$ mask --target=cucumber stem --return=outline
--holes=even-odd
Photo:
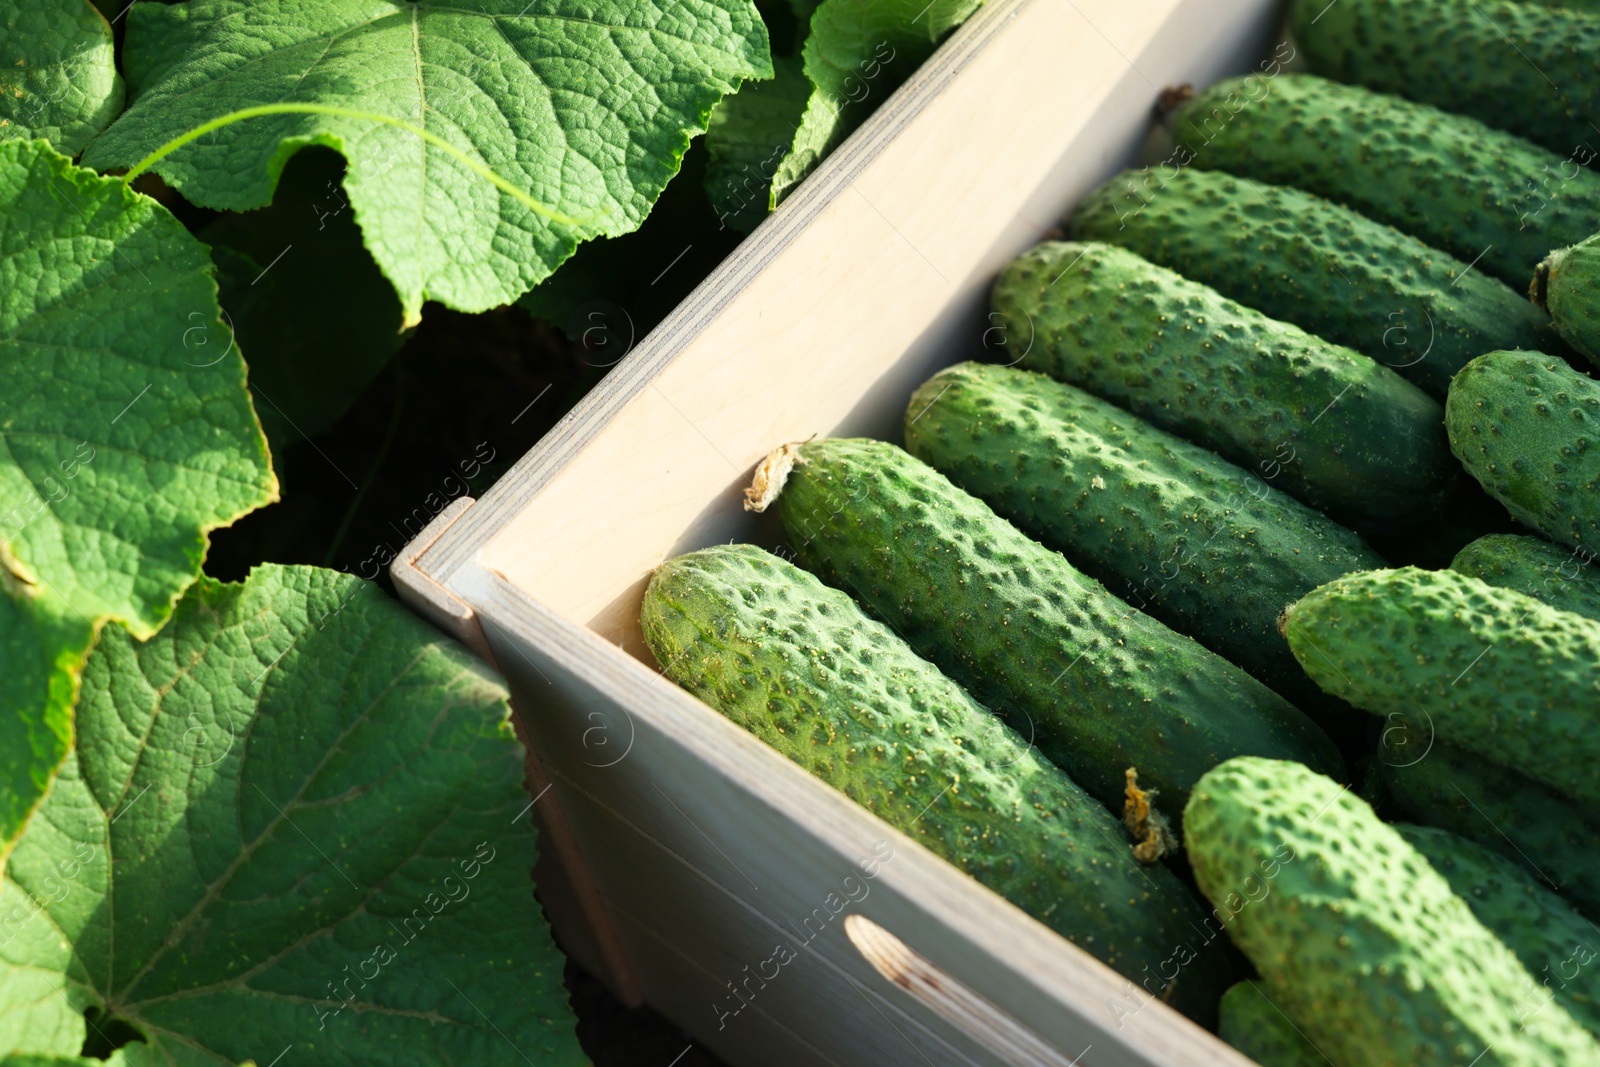
[[[1529,296],[1531,301],[1542,310],[1548,311],[1547,304],[1547,297],[1550,274],[1555,261],[1561,252],[1553,252],[1536,266],[1532,280],[1529,287]]]

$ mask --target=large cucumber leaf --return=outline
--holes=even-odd
[[[823,0],[811,14],[810,33],[803,48],[804,70],[813,87],[788,153],[774,171],[771,188],[771,204],[775,207],[817,164],[931,54],[940,40],[977,10],[983,0]]]
[[[125,92],[114,62],[112,31],[105,18],[86,0],[30,0],[7,3],[0,10],[0,138],[44,138],[69,155],[76,155],[90,139],[106,127],[122,108]]]
[[[0,379],[13,384],[0,392],[0,560],[15,577],[88,619],[116,618],[141,637],[154,633],[200,569],[208,531],[276,498],[276,484],[246,388],[244,363],[237,351],[198,342],[225,335],[207,251],[163,207],[114,181],[83,170],[39,141],[0,142]]]
[[[766,29],[751,0],[680,0],[660,5],[614,0],[353,0],[194,0],[178,5],[139,4],[132,11],[124,62],[133,92],[133,105],[85,154],[99,168],[126,166],[212,120],[246,108],[308,105],[326,110],[250,118],[213,130],[154,165],[195,204],[244,210],[268,203],[285,160],[306,143],[328,144],[349,160],[345,189],[370,251],[399,293],[406,323],[414,325],[427,298],[470,312],[508,303],[548,275],[583,239],[635,229],[677,168],[691,136],[703,129],[711,106],[746,78],[771,76]],[[546,210],[525,203],[468,166],[462,155],[493,172]],[[418,129],[447,142],[449,148],[422,138]]]
[[[143,637],[155,632],[199,571],[209,530],[275,498],[276,485],[245,386],[245,368],[237,350],[201,360],[196,340],[223,333],[207,252],[165,209],[114,181],[75,166],[41,140],[0,142],[0,375],[11,386],[0,391],[0,700],[0,862],[4,859],[68,749],[78,672],[96,627],[111,617]]]
[[[76,1056],[90,1039],[130,1026],[137,1038],[120,1048],[128,1066],[268,1063],[292,1048],[286,1063],[556,1065],[583,1063],[561,981],[561,958],[539,916],[530,878],[534,852],[521,749],[512,732],[505,690],[489,672],[365,581],[325,569],[266,566],[240,585],[199,580],[163,631],[144,645],[109,627],[86,663],[77,717],[78,743],[11,858],[0,897],[0,1051]]]

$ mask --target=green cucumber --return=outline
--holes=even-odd
[[[1559,341],[1543,316],[1513,289],[1408,235],[1311,193],[1186,167],[1167,177],[1131,171],[1101,186],[1081,203],[1070,220],[1073,239],[1113,242],[1218,291],[1233,300],[1372,357],[1436,398],[1444,398],[1451,376],[1469,360],[1489,349],[1542,348]]]
[[[1211,86],[1172,114],[1173,135],[1182,142],[1177,160],[1316,193],[1388,224],[1522,289],[1539,261],[1553,249],[1571,245],[1600,230],[1600,176],[1584,166],[1598,157],[1587,149],[1569,158],[1464,116],[1309,75],[1282,74],[1274,79],[1233,79]]]
[[[1591,1033],[1600,1033],[1600,978],[1595,973],[1600,960],[1600,930],[1519,866],[1491,850],[1443,829],[1397,824],[1396,831],[1418,850],[1469,906],[1479,921],[1512,950],[1538,984],[1521,992],[1527,1005],[1536,1008],[1550,996]]]
[[[1295,326],[1278,322],[1128,251],[1100,243],[1051,242],[1038,245],[1006,267],[993,289],[993,310],[1008,327],[1008,337],[1022,348],[1021,365],[1082,386],[1167,430],[1220,453],[1323,511],[1360,521],[1380,521],[1429,513],[1438,507],[1455,478],[1438,403],[1389,369],[1354,351],[1316,338]]]
[[[1376,764],[1388,798],[1406,817],[1448,830],[1486,846],[1519,863],[1592,916],[1600,919],[1600,817],[1546,786],[1463,749],[1434,739],[1426,729],[1414,730],[1398,717],[1384,729]]]
[[[1600,383],[1577,372],[1560,359],[1536,353],[1501,351],[1486,354],[1470,362],[1454,380],[1446,405],[1446,424],[1451,448],[1466,470],[1519,521],[1556,541],[1593,554],[1600,552]]]
[[[1570,247],[1553,251],[1536,267],[1529,292],[1533,303],[1548,312],[1556,330],[1567,343],[1596,366],[1600,366],[1600,233]],[[1518,345],[1502,345],[1494,347],[1507,348],[1526,347]]]
[[[1600,15],[1501,0],[1293,0],[1289,27],[1315,73],[1448,109],[1516,133],[1563,155],[1597,138],[1589,119],[1600,115],[1600,79],[1593,60],[1600,51]]]
[[[1539,538],[1524,535],[1496,534],[1482,537],[1463,548],[1450,565],[1451,569],[1494,585],[1516,590],[1558,609],[1600,620],[1600,567],[1591,566],[1593,559],[1587,552],[1554,545]]]
[[[1222,997],[1219,1009],[1218,1035],[1230,1045],[1250,1058],[1260,1067],[1325,1067],[1328,1061],[1272,1002],[1256,982],[1242,981],[1231,987]]]
[[[1342,574],[1386,565],[1354,533],[1203,448],[1179,439],[1084,391],[1030,371],[967,362],[940,372],[915,392],[906,412],[905,447],[1044,544],[1061,552],[1118,596],[1246,669],[1303,708],[1311,708],[1321,693],[1300,668],[1276,628],[1277,617],[1290,602]]]
[[[668,677],[787,757],[1157,996],[1203,1022],[1210,1018],[1229,968],[1219,944],[1195,949],[1165,993],[1162,978],[1177,946],[1195,946],[1195,925],[1207,918],[1198,902],[1166,867],[1135,864],[1123,825],[958,686],[840,592],[777,557],[751,545],[722,545],[680,556],[658,567],[645,593],[640,620],[647,643]]]
[[[1428,715],[1437,739],[1458,745],[1535,778],[1587,804],[1600,801],[1600,623],[1455,572],[1404,568],[1346,575],[1308,594],[1285,611],[1283,628],[1297,660],[1320,686],[1356,706],[1380,715]]]
[[[994,710],[1103,803],[1122,809],[1128,767],[1136,768],[1142,788],[1158,791],[1157,807],[1174,817],[1204,771],[1233,755],[1249,753],[1295,757],[1338,772],[1342,761],[1330,742],[1304,715],[1243,670],[1114,597],[1058,554],[1036,543],[932,468],[891,444],[863,439],[825,439],[798,446],[798,461],[777,501],[783,525],[800,563],[846,592]]]
[[[1184,829],[1196,882],[1217,908],[1229,911],[1228,931],[1260,972],[1265,991],[1332,1062],[1343,1067],[1402,1065],[1410,1067],[1530,1067],[1600,1063],[1600,1044],[1557,1003],[1530,1011],[1521,996],[1535,981],[1513,952],[1481,923],[1445,880],[1405,839],[1348,790],[1298,764],[1247,757],[1226,762],[1201,779],[1184,814]]]

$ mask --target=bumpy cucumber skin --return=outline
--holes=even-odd
[[[1600,623],[1547,606],[1530,597],[1455,572],[1404,568],[1346,575],[1310,593],[1286,610],[1284,628],[1295,657],[1319,685],[1350,703],[1378,715],[1428,715],[1438,739],[1472,750],[1590,804],[1600,804],[1600,675]]]
[[[1175,818],[1195,781],[1214,764],[1242,752],[1283,756],[1341,772],[1341,759],[1326,736],[1297,709],[1241,669],[1113,596],[1060,555],[1036,543],[932,468],[891,444],[863,439],[824,439],[799,446],[801,460],[778,499],[779,515],[800,562],[835,587],[844,590],[998,714],[1101,801],[1121,811],[1129,766],[1137,768],[1140,787],[1157,790],[1156,805]]]
[[[1508,286],[1399,231],[1311,193],[1187,167],[1169,176],[1131,171],[1103,185],[1080,204],[1070,221],[1073,239],[1111,242],[1216,290],[1231,299],[1374,358],[1437,399],[1444,398],[1452,374],[1484,351],[1507,348],[1543,349],[1559,340],[1539,311]]]
[[[1600,367],[1600,233],[1571,247],[1553,251],[1536,269],[1529,293],[1533,302],[1550,313],[1555,329],[1568,344],[1595,365]],[[1522,345],[1495,346],[1515,349]]]
[[[1551,996],[1592,1034],[1600,1033],[1600,981],[1594,973],[1600,961],[1600,931],[1521,867],[1493,851],[1446,830],[1414,825],[1395,825],[1395,829],[1412,845],[1467,903],[1479,921],[1512,950],[1538,985],[1519,991],[1527,1010],[1535,1010]]]
[[[1268,998],[1255,982],[1244,981],[1235,984],[1223,995],[1219,1010],[1218,1034],[1227,1043],[1253,1060],[1260,1067],[1325,1067],[1327,1061]]]
[[[1289,25],[1313,72],[1444,108],[1514,132],[1563,155],[1597,136],[1585,119],[1600,114],[1600,80],[1595,77],[1594,57],[1600,53],[1600,16],[1508,0],[1341,0],[1330,6],[1325,0],[1293,0]]]
[[[1451,569],[1491,584],[1521,592],[1557,609],[1572,612],[1600,621],[1600,571],[1586,552],[1552,544],[1542,539],[1525,535],[1493,534],[1477,539],[1463,548],[1450,565]]]
[[[1272,80],[1229,79],[1202,92],[1173,115],[1172,130],[1194,165],[1302,189],[1348,206],[1411,235],[1493,275],[1520,291],[1548,251],[1575,243],[1600,230],[1600,175],[1586,168],[1596,153],[1558,154],[1464,116],[1309,75],[1283,74]]]
[[[1038,245],[1006,267],[993,289],[993,309],[1008,326],[1009,341],[1023,350],[1020,365],[1084,387],[1171,432],[1214,450],[1337,518],[1380,521],[1432,512],[1438,507],[1456,477],[1442,429],[1442,410],[1436,401],[1372,359],[1265,316],[1124,249],[1099,243],[1051,242]]]
[[[1488,353],[1472,361],[1455,377],[1446,404],[1446,425],[1451,448],[1468,472],[1518,520],[1556,542],[1600,554],[1600,383],[1575,371],[1560,359],[1537,353],[1502,351]]]
[[[1600,1063],[1600,1044],[1557,1004],[1528,1015],[1519,994],[1532,980],[1516,956],[1482,925],[1444,879],[1392,828],[1381,822],[1366,804],[1332,781],[1296,764],[1248,757],[1228,761],[1202,778],[1183,816],[1189,854],[1198,885],[1217,906],[1233,912],[1228,931],[1261,973],[1265,989],[1320,1050],[1341,1067],[1402,1064],[1408,1067],[1546,1067],[1553,1064]]]
[[[1398,719],[1385,728],[1376,763],[1389,800],[1406,817],[1451,831],[1495,850],[1555,884],[1555,888],[1593,918],[1600,918],[1600,818],[1549,787],[1465,750],[1431,738],[1425,729],[1413,730]]]
[[[1037,373],[968,362],[938,373],[917,391],[906,410],[905,447],[1045,545],[1056,549],[1123,599],[1238,664],[1306,710],[1322,698],[1276,629],[1277,617],[1290,602],[1342,574],[1386,565],[1355,534],[1213,453],[1166,433],[1091,394]]]
[[[1201,905],[1165,866],[1142,868],[1132,860],[1126,832],[1115,817],[883,625],[866,617],[848,595],[824,585],[812,575],[754,546],[726,544],[669,560],[652,576],[640,615],[646,641],[670,678],[786,756],[1134,981],[1144,985],[1178,945],[1196,942],[1191,924],[1205,919]],[[1172,1005],[1203,1022],[1214,1016],[1217,994],[1230,969],[1218,945],[1200,949],[1172,985]],[[1159,977],[1146,987],[1161,996]]]

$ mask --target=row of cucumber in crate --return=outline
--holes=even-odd
[[[1415,101],[1307,74],[1253,75],[1168,101],[1178,147],[1166,164],[1112,180],[1074,211],[1070,240],[1039,244],[1005,270],[992,295],[1017,365],[958,364],[924,383],[905,411],[905,448],[867,439],[781,446],[758,469],[749,507],[777,506],[795,562],[749,545],[717,546],[668,561],[652,578],[641,614],[648,645],[674,681],[1129,978],[1129,1010],[1158,997],[1220,1033],[1265,1066],[1600,1063],[1600,981],[1595,978],[1600,852],[1600,544],[1600,388],[1579,359],[1600,357],[1600,183],[1581,142],[1567,154],[1424,102],[1434,90],[1482,111],[1483,88],[1443,74],[1495,44],[1475,22],[1516,15],[1514,30],[1600,43],[1600,15],[1453,0],[1341,0],[1295,7],[1295,36],[1316,70],[1420,98]],[[1571,115],[1519,97],[1496,113],[1548,147],[1571,136]],[[1408,32],[1444,57],[1395,75],[1390,63]],[[1594,79],[1591,50],[1569,73]]]

